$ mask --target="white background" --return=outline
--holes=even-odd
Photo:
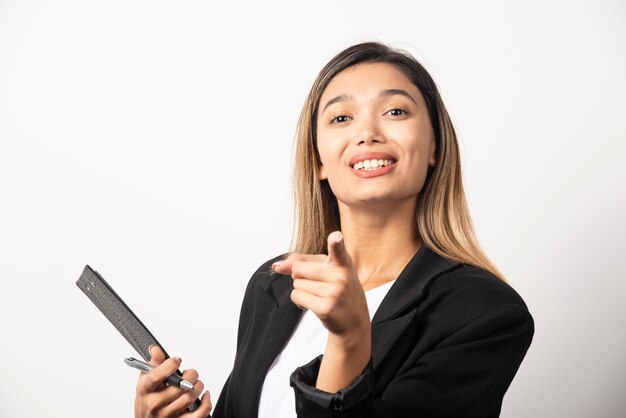
[[[130,1],[54,1],[0,1],[0,417],[131,417],[136,373],[121,362],[134,351],[74,284],[86,263],[100,271],[171,353],[183,357],[183,367],[196,367],[216,399],[232,365],[240,303],[247,280],[260,263],[289,249],[292,220],[290,181],[295,127],[303,101],[318,71],[337,52],[357,42],[376,40],[410,51],[429,69],[439,86],[459,133],[468,201],[481,244],[526,301],[537,325],[534,341],[505,398],[502,417],[622,417],[626,408],[626,313],[624,272],[626,189],[626,6],[621,1],[427,2],[288,2]]]

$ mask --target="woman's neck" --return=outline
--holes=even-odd
[[[383,208],[370,205],[366,207],[358,207],[348,206],[339,202],[339,207],[341,222],[341,228],[347,250],[351,256],[357,274],[365,290],[371,289],[396,278],[421,246],[416,220],[416,201],[399,202],[391,206],[387,205]]]

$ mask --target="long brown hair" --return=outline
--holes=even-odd
[[[387,63],[396,67],[419,89],[426,103],[436,143],[436,165],[428,171],[425,183],[418,197],[416,220],[420,237],[427,246],[440,255],[453,261],[476,266],[485,269],[504,281],[504,277],[487,257],[478,244],[474,234],[462,184],[460,156],[455,130],[434,81],[423,66],[408,52],[391,48],[381,43],[369,42],[349,47],[332,58],[319,73],[304,104],[297,127],[294,175],[294,191],[296,230],[294,252],[313,254],[326,252],[326,239],[329,233],[340,228],[340,217],[336,198],[332,192],[327,180],[319,180],[316,174],[321,162],[317,147],[316,128],[320,99],[329,82],[341,71],[361,63]]]

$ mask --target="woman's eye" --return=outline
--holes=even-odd
[[[329,122],[332,124],[340,124],[346,122],[350,119],[350,117],[346,115],[340,115],[335,117]],[[389,114],[392,116],[402,116],[407,114],[409,113],[405,110],[401,108],[394,108],[385,113]]]
[[[407,113],[404,109],[398,108],[394,108],[387,112],[388,113],[389,113],[393,116],[402,116],[402,115]]]
[[[341,123],[347,121],[349,117],[345,115],[339,115],[331,120],[331,123]]]

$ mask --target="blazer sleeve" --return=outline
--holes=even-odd
[[[518,304],[506,304],[487,311],[452,333],[435,347],[421,356],[407,369],[393,379],[378,396],[374,396],[375,376],[371,360],[362,374],[348,387],[336,393],[328,393],[314,388],[322,356],[297,369],[291,376],[291,384],[295,392],[297,416],[302,418],[341,417],[410,417],[414,418],[427,417],[481,417],[498,416],[502,399],[520,365],[531,342],[534,331],[534,321],[526,307]]]

